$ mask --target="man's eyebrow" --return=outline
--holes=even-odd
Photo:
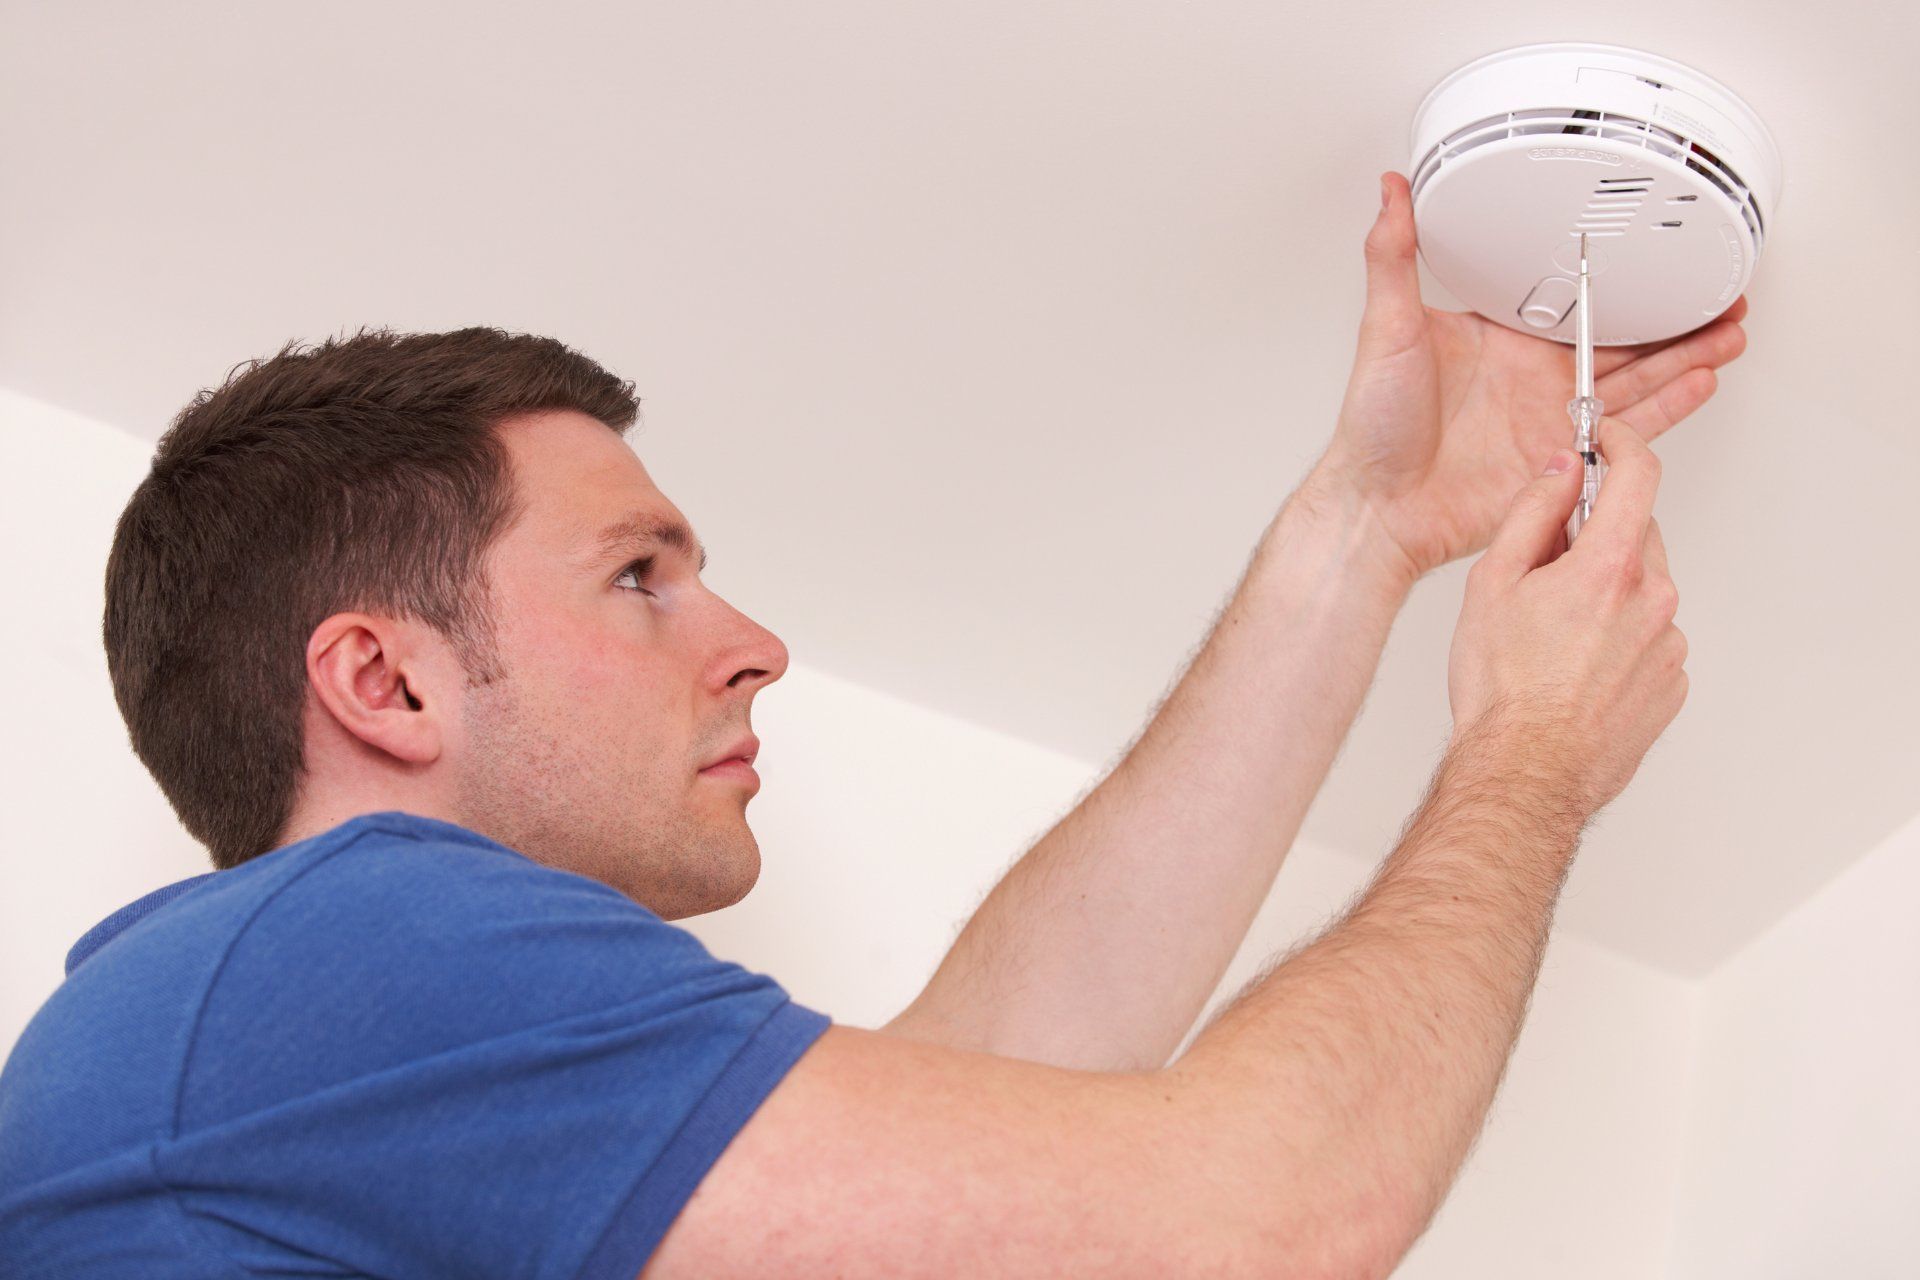
[[[686,524],[676,519],[641,513],[619,520],[603,529],[595,536],[591,558],[595,563],[620,553],[640,549],[648,545],[660,545],[677,551],[687,558],[698,558],[697,572],[704,572],[707,564],[707,553]]]

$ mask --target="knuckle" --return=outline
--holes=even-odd
[[[1641,559],[1637,551],[1623,548],[1609,548],[1598,557],[1597,570],[1604,582],[1615,589],[1629,590],[1638,585],[1642,575]]]
[[[1660,576],[1651,579],[1649,590],[1652,602],[1659,617],[1664,621],[1670,621],[1677,613],[1680,597],[1678,588],[1670,577]]]
[[[1463,594],[1463,605],[1474,611],[1485,609],[1502,595],[1503,576],[1496,559],[1483,559],[1468,573]]]

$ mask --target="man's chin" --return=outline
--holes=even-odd
[[[762,863],[757,845],[750,842],[747,848],[729,853],[712,864],[701,869],[705,874],[687,877],[670,886],[663,887],[658,902],[645,902],[661,918],[671,920],[683,919],[718,911],[742,901],[757,883]]]

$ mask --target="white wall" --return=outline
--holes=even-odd
[[[32,1012],[60,979],[65,951],[86,929],[114,908],[162,884],[209,869],[202,849],[187,836],[132,751],[112,695],[100,638],[104,567],[117,514],[146,470],[151,450],[121,431],[0,391],[0,471],[8,488],[0,506],[0,709],[0,903],[0,1042],[10,1046]]]
[[[750,808],[763,850],[762,883],[742,905],[690,924],[716,952],[778,976],[798,998],[855,1025],[877,1023],[904,1006],[998,872],[1096,780],[1097,768],[796,665],[755,704],[765,784]],[[115,430],[0,391],[0,471],[15,480],[0,519],[8,626],[0,630],[0,691],[11,714],[0,740],[0,869],[8,889],[0,898],[0,1043],[6,1046],[59,978],[64,949],[99,917],[151,888],[206,868],[128,747],[109,689],[98,638],[101,577],[114,519],[145,467],[150,448]],[[1432,1228],[1399,1273],[1414,1280],[1549,1275],[1561,1280],[1658,1274],[1671,1241],[1698,989],[1561,931],[1550,948],[1531,1014],[1485,1136]],[[1295,849],[1222,990],[1235,991],[1262,959],[1325,922],[1367,879],[1369,864],[1306,843]],[[1760,1091],[1782,1089],[1767,1067],[1715,1060],[1715,1071]]]
[[[1872,1280],[1920,1275],[1920,955],[1920,930],[1913,919],[1920,900],[1920,820],[1916,818],[1711,974],[1705,984],[1673,1269],[1674,1280],[1747,1280],[1811,1276]]]

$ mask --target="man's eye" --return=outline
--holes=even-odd
[[[634,589],[647,596],[654,596],[653,592],[647,590],[639,585],[640,580],[646,578],[651,572],[654,562],[652,556],[635,561],[625,567],[614,581],[617,584],[629,575],[633,575],[635,582]]]

